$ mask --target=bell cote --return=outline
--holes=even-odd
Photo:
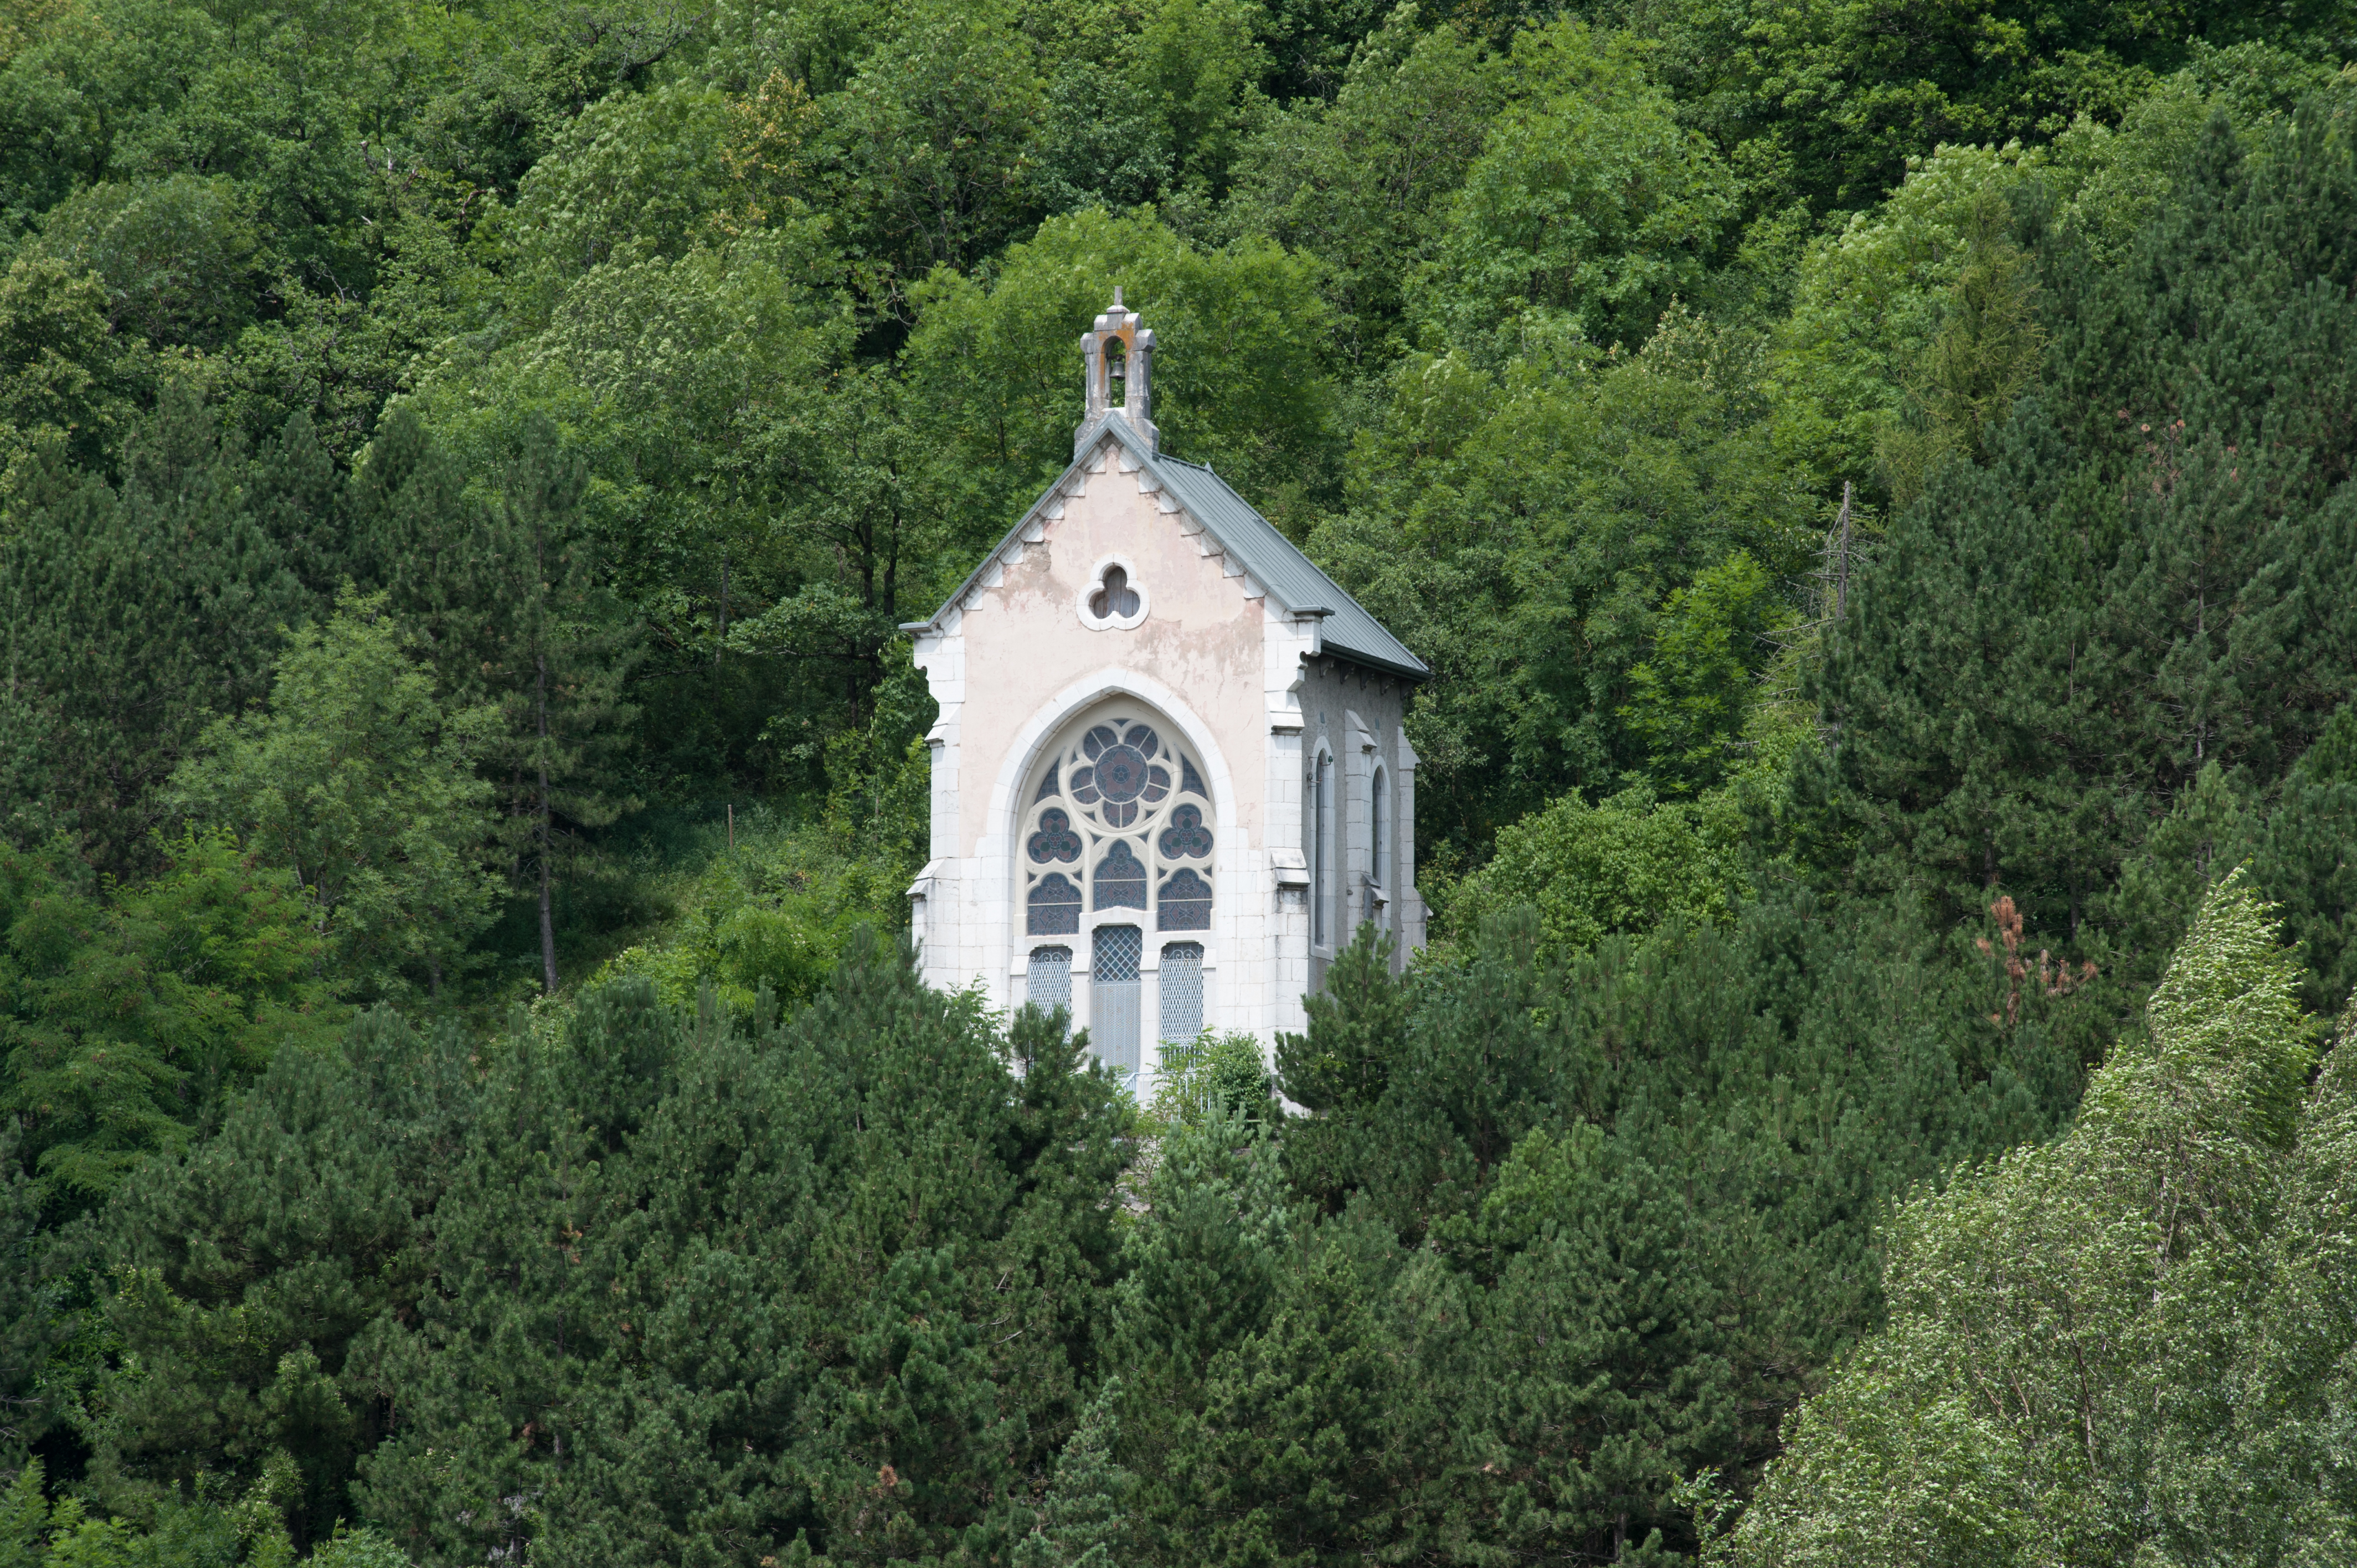
[[[1121,287],[1115,286],[1112,306],[1095,318],[1094,327],[1080,339],[1085,361],[1086,392],[1084,419],[1075,431],[1074,457],[1081,456],[1109,419],[1122,419],[1151,452],[1157,450],[1157,430],[1151,419],[1151,363],[1156,338],[1123,303]]]

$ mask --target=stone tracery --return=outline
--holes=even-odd
[[[1090,911],[1169,907],[1156,923],[1162,929],[1209,929],[1211,882],[1206,874],[1215,838],[1206,819],[1209,801],[1197,762],[1168,739],[1169,725],[1133,704],[1122,704],[1072,725],[1042,764],[1021,826],[1024,926],[1029,935],[1070,934],[1081,918],[1069,900]]]

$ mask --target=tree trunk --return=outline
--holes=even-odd
[[[553,923],[552,815],[546,751],[549,733],[546,657],[543,654],[537,663],[535,703],[537,733],[540,753],[537,779],[539,888],[539,918],[545,993],[554,995],[558,984]]]
[[[558,984],[554,937],[552,906],[552,877],[544,818],[539,886],[539,918],[545,993],[554,994]]]

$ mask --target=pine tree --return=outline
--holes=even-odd
[[[486,527],[481,499],[468,491],[467,471],[445,444],[436,440],[413,408],[404,404],[390,412],[355,467],[345,496],[350,521],[346,557],[349,575],[361,591],[386,591],[396,617],[421,636],[436,659],[444,691],[464,690],[469,675],[479,677],[479,659],[470,664],[469,654],[479,654],[485,629],[478,621],[498,609],[475,580]]]
[[[2323,1016],[2342,1014],[2357,983],[2357,705],[2343,706],[2291,769],[2260,833],[2253,874],[2262,892],[2276,904],[2287,935],[2298,944],[2308,973],[2303,989],[2303,1003]]]
[[[19,1156],[21,1138],[12,1122],[0,1121],[0,1442],[12,1455],[28,1450],[70,1416],[50,1358],[70,1339],[76,1324],[59,1285],[79,1261],[42,1222],[48,1208],[44,1188]]]
[[[1325,987],[1306,1000],[1310,1027],[1307,1036],[1280,1033],[1275,1052],[1277,1084],[1284,1095],[1314,1114],[1286,1125],[1281,1149],[1286,1174],[1297,1189],[1329,1209],[1338,1209],[1379,1160],[1374,1114],[1404,1055],[1410,1008],[1406,985],[1391,969],[1391,940],[1363,931],[1329,964]]]
[[[426,1262],[437,1278],[415,1321],[386,1328],[371,1355],[402,1403],[403,1425],[369,1462],[361,1507],[439,1562],[527,1546],[534,1562],[638,1565],[690,1560],[717,1538],[749,1560],[813,1549],[837,1564],[1008,1554],[1032,1525],[1023,1477],[1048,1470],[1094,1359],[1116,1265],[1109,1188],[1126,1155],[1116,1139],[1129,1121],[1110,1078],[1082,1064],[1075,1046],[1030,1035],[1028,1072],[1013,1076],[1007,1040],[968,998],[944,997],[920,983],[905,946],[862,940],[811,1006],[780,1019],[765,996],[750,1018],[730,1017],[708,993],[694,1012],[665,1008],[640,981],[594,990],[544,1038],[520,1014],[513,1036],[487,1052],[481,1112],[436,1206]]]
[[[559,860],[583,831],[606,825],[637,804],[625,781],[625,748],[636,710],[621,694],[635,651],[635,628],[602,582],[582,506],[587,474],[579,457],[565,450],[555,426],[542,415],[529,420],[501,478],[501,493],[453,575],[461,585],[453,643],[479,667],[478,680],[457,690],[499,703],[505,719],[504,734],[491,748],[486,767],[501,792],[508,840],[522,875],[535,887],[544,985],[552,993],[559,987],[554,907]]]
[[[1329,994],[1312,1001],[1310,1035],[1279,1040],[1280,1086],[1287,1096],[1324,1112],[1316,1122],[1287,1128],[1285,1165],[1297,1192],[1333,1210],[1358,1197],[1372,1204],[1402,1235],[1419,1239],[1435,1221],[1474,1202],[1482,1184],[1518,1138],[1569,1096],[1566,1071],[1575,1058],[1565,1015],[1538,1002],[1554,979],[1536,961],[1537,920],[1526,906],[1510,909],[1482,929],[1466,962],[1436,973],[1414,991],[1415,1018],[1406,1005],[1412,989],[1389,973],[1384,940],[1367,927],[1335,964]]]
[[[2038,282],[2033,260],[2010,233],[2015,220],[2003,192],[1992,185],[1979,191],[1967,214],[1964,264],[1945,303],[1949,316],[1919,363],[1910,392],[1910,419],[1887,426],[1876,447],[1894,504],[1903,509],[1920,495],[1931,472],[1954,456],[1983,459],[1989,456],[1988,439],[2010,416],[2015,401],[2034,383],[2044,338],[2034,310]]]
[[[1132,1561],[1129,1546],[1129,1503],[1135,1481],[1114,1457],[1123,1384],[1117,1377],[1103,1383],[1059,1456],[1037,1528],[1019,1543],[1013,1559],[1016,1568],[1123,1568]]]
[[[2345,1089],[2311,1098],[2314,1029],[2296,1004],[2294,970],[2252,888],[2233,875],[2212,892],[2148,1008],[2149,1036],[2127,1042],[2092,1080],[2077,1125],[2058,1144],[2028,1146],[1910,1199],[1893,1219],[1885,1279],[1890,1318],[1803,1412],[1732,1545],[1739,1561],[1792,1565],[1896,1560],[1972,1563],[2299,1561],[2230,1550],[2257,1466],[2222,1471],[2215,1459],[2245,1423],[2266,1426],[2291,1412],[2255,1393],[2254,1338],[2347,1327],[2346,1313],[2290,1291],[2290,1320],[2268,1325],[2271,1238],[2303,1184],[2298,1145],[2324,1111],[2345,1153]],[[2346,1517],[2332,1522],[2293,1487],[2274,1523],[2345,1538]],[[2315,1220],[2346,1238],[2346,1210],[2300,1214],[2312,1250]]]
[[[2124,861],[2212,762],[2270,794],[2357,682],[2357,521],[2342,433],[2357,407],[2347,345],[2356,343],[2357,166],[2346,124],[2321,102],[2268,132],[2264,156],[2248,156],[2228,124],[2213,123],[2167,202],[2119,266],[2100,272],[2067,243],[2052,254],[2047,385],[1987,437],[1988,461],[1941,468],[1859,575],[1814,688],[1831,742],[1798,758],[1794,792],[1819,858],[1873,887],[1922,886],[1952,919],[1969,919],[2002,888],[2042,940],[2074,949],[2124,940],[2113,897]]]
[[[1387,1344],[1379,1283],[1365,1276],[1360,1253],[1341,1227],[1329,1227],[1291,1273],[1266,1328],[1214,1359],[1205,1379],[1199,1417],[1183,1424],[1166,1461],[1169,1477],[1183,1483],[1175,1504],[1157,1510],[1154,1531],[1164,1555],[1189,1552],[1208,1563],[1311,1563],[1357,1556],[1384,1541],[1398,1473],[1393,1442],[1400,1380],[1387,1377]]]
[[[257,524],[276,545],[286,566],[313,606],[324,609],[362,564],[354,558],[352,521],[348,511],[348,487],[332,456],[320,443],[307,413],[297,412],[274,435],[260,442],[249,465],[250,508]]]
[[[355,1459],[383,1437],[382,1342],[388,1320],[414,1316],[428,1283],[421,1248],[477,1106],[467,1043],[450,1030],[423,1038],[386,1011],[360,1016],[338,1049],[282,1051],[260,1082],[185,1159],[152,1162],[132,1176],[103,1218],[105,1256],[126,1273],[101,1303],[106,1331],[128,1359],[99,1372],[90,1396],[93,1488],[114,1510],[143,1516],[178,1483],[260,1485],[274,1453],[293,1457],[292,1473],[272,1489],[300,1545],[321,1541],[356,1511],[348,1492]]]
[[[112,872],[153,868],[156,854],[148,837],[167,818],[160,788],[207,724],[262,695],[283,627],[303,619],[311,607],[275,540],[253,519],[252,473],[241,439],[190,394],[175,391],[125,446],[121,487],[81,475],[0,542],[0,622],[5,622],[9,708],[39,735],[38,791],[55,820],[71,827],[92,862]]]

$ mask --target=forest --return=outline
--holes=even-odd
[[[2348,2],[1953,0],[13,0],[0,41],[0,1568],[1000,1564],[1009,1568],[1523,1563],[2317,1565],[2357,1561],[2357,1068],[2341,1057],[2357,963],[2357,17]],[[1428,942],[1403,966],[1370,929],[1334,964],[1305,1035],[1173,1041],[1145,1103],[1054,1016],[918,983],[903,891],[925,855],[929,696],[897,626],[927,615],[1065,463],[1082,392],[1075,338],[1117,285],[1154,326],[1164,447],[1217,470],[1433,668],[1410,713]]]

